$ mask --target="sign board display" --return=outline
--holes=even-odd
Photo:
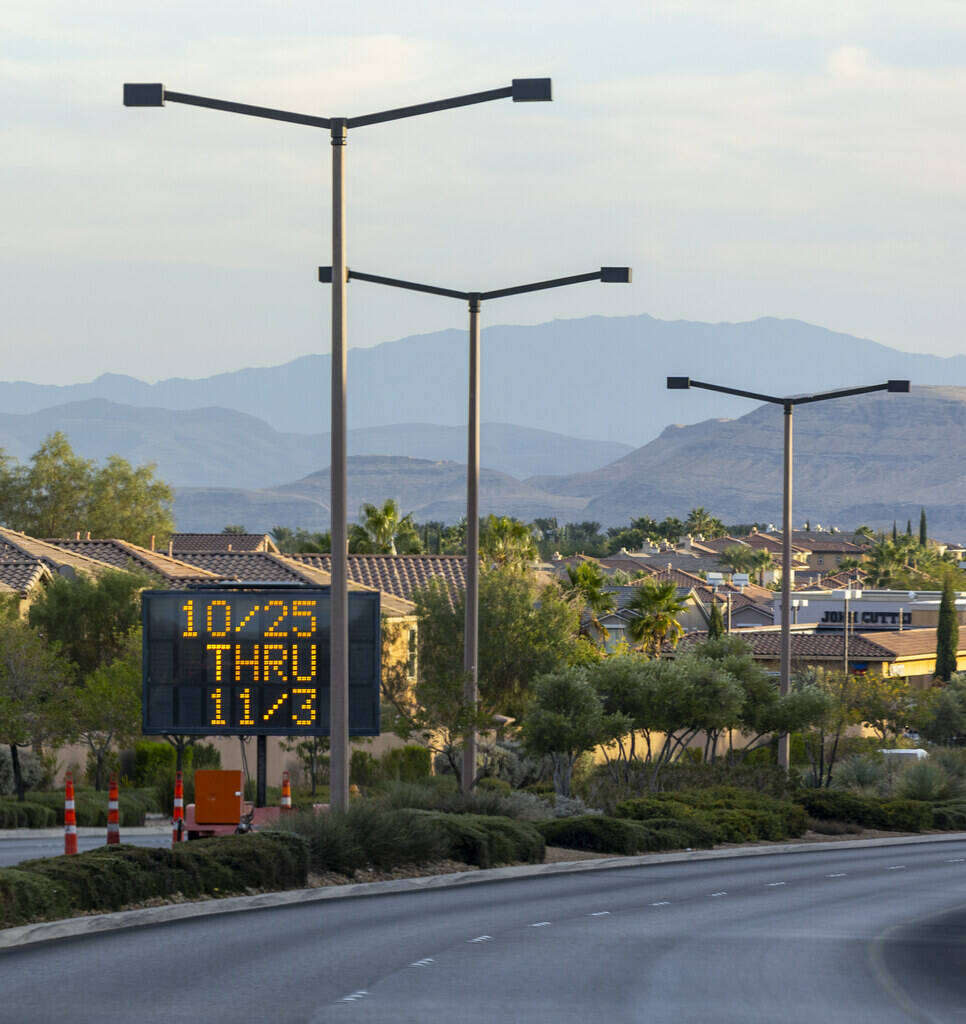
[[[142,725],[144,734],[324,736],[329,734],[330,600],[328,588],[225,589],[143,592],[142,596],[143,646],[143,702]],[[378,736],[381,644],[379,592],[350,591],[348,610],[349,654],[349,732],[359,736]]]

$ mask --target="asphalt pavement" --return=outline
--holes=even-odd
[[[62,855],[64,851],[64,831],[62,827],[53,829],[16,829],[0,830],[0,866],[8,867],[29,859]],[[121,842],[142,846],[169,846],[171,842],[171,824],[121,829]],[[78,828],[78,848],[81,853],[106,844],[106,828],[85,828]]]
[[[495,882],[478,872],[473,881],[403,892],[364,888],[369,893],[261,910],[230,913],[13,948],[0,952],[0,1021],[142,1022],[267,1020],[303,1024],[322,1022],[611,1022],[844,1022],[963,1021],[966,1002],[963,928],[966,905],[966,836],[943,841],[780,848],[768,853],[665,856],[643,865],[611,860],[604,869],[532,874]]]

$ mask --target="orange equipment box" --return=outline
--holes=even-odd
[[[195,800],[194,806],[195,820],[198,824],[239,824],[242,812],[242,772],[238,770],[201,770],[194,772]]]

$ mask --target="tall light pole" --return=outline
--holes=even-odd
[[[159,107],[168,101],[330,130],[332,150],[332,279],[331,480],[331,538],[332,542],[330,664],[330,757],[331,805],[336,809],[347,809],[349,800],[347,515],[346,510],[346,258],[344,153],[349,129],[505,98],[518,102],[550,101],[552,97],[550,78],[513,79],[511,86],[353,117],[321,117],[168,91],[159,83],[124,84],[124,106]]]
[[[627,267],[602,267],[598,271],[483,292],[460,291],[345,269],[345,281],[359,280],[391,287],[459,299],[467,302],[469,311],[469,389],[468,412],[466,573],[464,639],[464,700],[467,706],[476,709],[478,697],[479,550],[480,346],[480,309],[483,301],[593,281],[608,283],[631,283],[631,269]],[[463,791],[469,791],[475,783],[477,742],[475,727],[464,736],[462,782]],[[323,284],[332,281],[336,272],[335,265],[319,268],[319,279]]]
[[[844,639],[843,648],[843,671],[847,677],[849,670],[848,651],[850,618],[851,614],[849,608],[849,603],[851,599],[861,599],[863,592],[859,589],[855,589],[845,588],[843,592],[844,604],[844,628],[843,635]]]
[[[729,387],[695,381],[688,377],[667,377],[667,389],[680,389],[699,388],[783,406],[784,414],[782,587],[780,677],[780,693],[785,696],[790,690],[791,668],[791,635],[790,630],[791,590],[792,479],[792,419],[794,406],[880,391],[907,393],[909,389],[909,380],[890,380],[881,384],[831,391],[818,394],[787,397],[777,397]],[[778,757],[779,765],[785,769],[789,768],[789,735],[779,737]]]

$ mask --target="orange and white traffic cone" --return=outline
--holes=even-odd
[[[289,772],[285,771],[283,775],[281,790],[281,811],[292,811],[292,802]]]
[[[64,855],[70,855],[78,853],[78,843],[75,804],[75,797],[72,773],[68,771],[65,778],[65,811],[64,815],[65,829],[65,842]]]
[[[107,820],[107,845],[113,845],[120,844],[118,792],[117,774],[112,774],[110,778],[109,795],[109,804]]]
[[[174,797],[174,803],[172,825],[172,845],[181,842],[183,838],[184,822],[183,797],[183,773],[179,770],[176,774]]]

